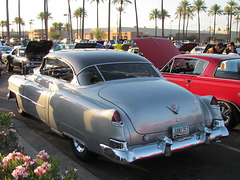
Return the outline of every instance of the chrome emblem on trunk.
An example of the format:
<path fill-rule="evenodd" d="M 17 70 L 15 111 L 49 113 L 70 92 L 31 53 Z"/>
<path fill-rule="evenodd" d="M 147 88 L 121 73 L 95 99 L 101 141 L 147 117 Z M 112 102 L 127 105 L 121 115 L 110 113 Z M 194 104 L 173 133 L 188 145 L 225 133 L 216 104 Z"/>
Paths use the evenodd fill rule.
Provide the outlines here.
<path fill-rule="evenodd" d="M 172 104 L 171 107 L 165 106 L 170 110 L 175 114 L 178 114 L 177 109 L 178 111 L 178 105 L 176 104 Z"/>

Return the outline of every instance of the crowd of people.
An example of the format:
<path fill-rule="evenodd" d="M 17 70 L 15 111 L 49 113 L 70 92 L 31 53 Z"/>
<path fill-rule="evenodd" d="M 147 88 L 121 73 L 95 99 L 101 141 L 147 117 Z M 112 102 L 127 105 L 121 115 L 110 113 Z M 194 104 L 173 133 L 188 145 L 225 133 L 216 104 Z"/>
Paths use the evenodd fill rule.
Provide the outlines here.
<path fill-rule="evenodd" d="M 237 52 L 236 47 L 234 42 L 229 42 L 231 43 L 228 43 L 226 47 L 225 47 L 223 43 L 218 43 L 214 46 L 213 47 L 208 49 L 207 53 L 216 54 L 223 54 L 225 51 L 225 54 L 240 55 Z"/>

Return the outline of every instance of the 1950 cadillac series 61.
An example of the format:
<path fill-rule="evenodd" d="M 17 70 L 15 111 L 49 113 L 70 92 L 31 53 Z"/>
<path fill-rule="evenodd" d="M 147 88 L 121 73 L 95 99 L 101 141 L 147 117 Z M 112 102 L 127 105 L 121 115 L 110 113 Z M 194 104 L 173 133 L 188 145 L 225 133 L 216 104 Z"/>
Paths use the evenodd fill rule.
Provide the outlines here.
<path fill-rule="evenodd" d="M 111 50 L 95 49 L 81 49 L 77 50 L 59 51 L 51 53 L 44 57 L 42 64 L 39 68 L 34 69 L 34 74 L 25 76 L 19 75 L 12 75 L 9 79 L 9 98 L 16 98 L 18 112 L 22 114 L 27 113 L 40 119 L 50 126 L 52 130 L 61 135 L 67 136 L 71 138 L 74 151 L 80 159 L 85 160 L 90 159 L 96 155 L 102 155 L 118 163 L 129 163 L 140 159 L 158 155 L 170 156 L 173 151 L 180 150 L 197 145 L 210 143 L 210 141 L 217 140 L 222 137 L 228 136 L 228 131 L 224 125 L 216 99 L 212 96 L 197 96 L 185 89 L 177 85 L 166 80 L 154 66 L 145 58 L 135 54 Z"/>

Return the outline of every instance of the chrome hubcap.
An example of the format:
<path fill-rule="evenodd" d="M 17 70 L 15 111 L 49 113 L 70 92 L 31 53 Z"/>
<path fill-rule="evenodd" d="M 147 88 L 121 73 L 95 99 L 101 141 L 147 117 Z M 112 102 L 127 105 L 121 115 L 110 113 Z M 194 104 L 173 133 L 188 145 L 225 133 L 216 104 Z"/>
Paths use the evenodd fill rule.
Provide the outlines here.
<path fill-rule="evenodd" d="M 228 125 L 230 121 L 231 117 L 231 112 L 229 108 L 225 106 L 220 105 L 220 109 L 222 117 L 224 121 L 225 125 Z"/>
<path fill-rule="evenodd" d="M 85 146 L 78 142 L 79 141 L 73 140 L 73 143 L 76 150 L 81 153 L 85 150 Z"/>

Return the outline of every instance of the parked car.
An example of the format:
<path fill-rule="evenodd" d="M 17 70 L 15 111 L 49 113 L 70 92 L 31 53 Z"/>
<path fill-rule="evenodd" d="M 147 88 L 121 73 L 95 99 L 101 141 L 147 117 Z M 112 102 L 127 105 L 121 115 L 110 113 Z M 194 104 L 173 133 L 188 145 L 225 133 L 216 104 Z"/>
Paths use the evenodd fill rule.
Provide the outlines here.
<path fill-rule="evenodd" d="M 0 46 L 0 48 L 2 55 L 5 54 L 9 54 L 12 50 L 12 48 L 8 46 Z"/>
<path fill-rule="evenodd" d="M 169 80 L 182 86 L 191 91 L 192 93 L 200 95 L 214 95 L 218 100 L 222 114 L 224 120 L 226 125 L 230 128 L 234 128 L 239 122 L 240 113 L 239 109 L 240 105 L 240 96 L 239 92 L 240 88 L 240 57 L 236 56 L 224 55 L 212 55 L 208 54 L 196 55 L 185 54 L 176 56 L 161 70 L 162 75 Z"/>
<path fill-rule="evenodd" d="M 192 54 L 200 54 L 204 52 L 206 46 L 198 46 L 196 47 L 189 52 Z"/>
<path fill-rule="evenodd" d="M 21 74 L 24 74 L 26 68 L 26 72 L 27 74 L 30 70 L 31 72 L 33 68 L 40 66 L 43 56 L 44 56 L 48 53 L 52 46 L 52 42 L 50 41 L 40 40 L 42 41 L 30 41 L 27 45 L 27 47 L 19 47 L 15 48 L 8 54 L 3 55 L 3 61 L 6 65 L 7 69 L 7 71 L 13 71 L 13 68 L 16 66 L 20 67 L 21 71 Z"/>
<path fill-rule="evenodd" d="M 240 98 L 239 91 L 240 87 L 239 62 L 239 56 L 223 55 L 205 54 L 187 54 L 181 55 L 181 52 L 175 47 L 171 45 L 171 41 L 167 39 L 153 38 L 139 39 L 135 40 L 140 49 L 149 60 L 155 64 L 167 64 L 161 70 L 162 75 L 167 79 L 189 90 L 193 93 L 199 95 L 212 95 L 216 97 L 218 101 L 220 108 L 225 124 L 228 128 L 232 128 L 236 126 L 239 122 L 240 108 Z M 222 71 L 220 67 L 229 63 L 227 62 L 234 64 L 232 69 L 227 69 Z M 148 46 L 143 46 L 144 42 Z M 212 47 L 209 43 L 207 47 Z"/>
<path fill-rule="evenodd" d="M 74 49 L 78 49 L 89 48 L 96 48 L 103 49 L 104 48 L 102 44 L 91 42 L 82 42 L 80 43 L 76 43 L 74 47 Z"/>
<path fill-rule="evenodd" d="M 228 136 L 228 131 L 224 125 L 216 100 L 213 96 L 195 96 L 187 90 L 163 78 L 158 70 L 144 57 L 125 52 L 102 49 L 77 49 L 57 51 L 46 55 L 40 67 L 34 69 L 34 74 L 25 76 L 17 75 L 12 75 L 8 81 L 9 93 L 8 98 L 16 98 L 17 109 L 20 114 L 27 113 L 40 119 L 52 128 L 51 129 L 58 134 L 71 137 L 73 149 L 79 158 L 86 161 L 98 154 L 102 155 L 116 162 L 124 164 L 141 159 L 159 155 L 170 156 L 173 151 L 195 146 L 201 144 L 207 144 L 222 137 Z"/>

